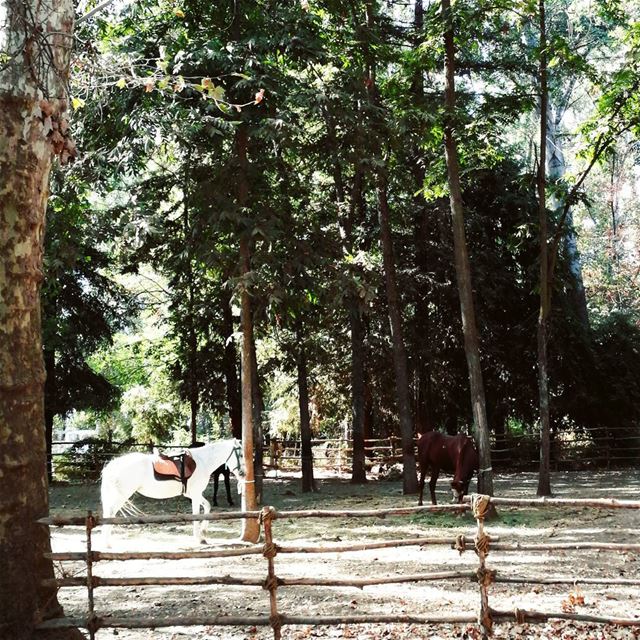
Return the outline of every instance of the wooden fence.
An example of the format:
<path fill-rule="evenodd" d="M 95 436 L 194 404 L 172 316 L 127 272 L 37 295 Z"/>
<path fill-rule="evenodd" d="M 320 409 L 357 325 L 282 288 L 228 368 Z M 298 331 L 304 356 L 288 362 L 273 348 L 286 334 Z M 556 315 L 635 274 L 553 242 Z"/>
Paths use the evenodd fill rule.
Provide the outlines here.
<path fill-rule="evenodd" d="M 540 543 L 505 543 L 488 533 L 484 520 L 491 505 L 523 507 L 576 507 L 600 509 L 640 509 L 640 501 L 621 501 L 608 499 L 578 500 L 541 498 L 526 500 L 495 498 L 476 494 L 466 498 L 466 504 L 351 511 L 278 511 L 271 506 L 255 512 L 227 512 L 204 515 L 185 515 L 100 518 L 89 512 L 86 517 L 51 517 L 39 520 L 40 524 L 84 526 L 86 530 L 86 550 L 82 552 L 65 552 L 48 554 L 55 561 L 83 561 L 86 565 L 86 574 L 81 577 L 62 577 L 52 581 L 59 587 L 87 587 L 87 617 L 51 619 L 39 625 L 40 630 L 79 627 L 87 629 L 92 640 L 100 628 L 155 628 L 179 626 L 271 626 L 275 640 L 281 638 L 282 627 L 286 625 L 354 625 L 366 623 L 405 623 L 422 624 L 477 623 L 484 638 L 490 636 L 495 622 L 537 623 L 555 619 L 640 627 L 640 611 L 629 617 L 607 617 L 563 611 L 543 612 L 518 607 L 510 611 L 492 609 L 489 602 L 490 588 L 493 583 L 559 585 L 587 584 L 640 586 L 640 579 L 614 578 L 607 579 L 591 576 L 503 576 L 487 565 L 487 556 L 491 550 L 542 552 L 593 549 L 640 554 L 640 543 L 574 542 Z M 304 585 L 322 587 L 365 587 L 373 585 L 454 581 L 473 580 L 478 584 L 479 606 L 476 611 L 438 615 L 376 614 L 359 615 L 297 616 L 285 614 L 278 604 L 277 592 L 281 588 Z M 269 616 L 211 616 L 135 617 L 115 618 L 97 612 L 94 605 L 94 589 L 101 587 L 129 587 L 139 585 L 233 585 L 264 588 L 269 596 Z M 472 540 L 459 535 L 450 538 L 425 536 L 407 539 L 310 546 L 283 545 L 276 542 L 273 529 L 279 519 L 316 518 L 381 518 L 429 512 L 461 512 L 471 510 L 476 521 L 476 532 Z M 288 554 L 340 553 L 378 549 L 442 544 L 460 553 L 473 549 L 477 557 L 476 566 L 466 571 L 445 571 L 408 575 L 356 578 L 279 577 L 276 571 L 276 558 Z M 92 547 L 93 529 L 101 524 L 120 524 L 181 523 L 197 520 L 227 520 L 258 517 L 262 525 L 264 544 L 235 548 L 172 552 L 134 552 L 122 553 L 94 551 Z M 241 557 L 260 554 L 266 559 L 266 572 L 261 576 L 249 577 L 220 576 L 103 578 L 95 573 L 96 564 L 102 561 L 161 559 L 169 560 Z"/>
<path fill-rule="evenodd" d="M 589 468 L 608 468 L 626 466 L 637 466 L 640 462 L 640 435 L 629 435 L 627 431 L 609 434 L 608 438 L 597 440 L 593 431 L 589 429 L 578 432 L 565 432 L 558 434 L 552 443 L 551 464 L 553 470 L 573 470 Z M 494 438 L 491 449 L 493 466 L 498 469 L 539 467 L 539 454 L 537 434 L 508 434 Z M 316 439 L 311 442 L 314 468 L 344 473 L 350 472 L 352 463 L 352 441 L 344 438 L 330 439 Z M 54 471 L 64 457 L 67 469 L 75 467 L 87 467 L 94 478 L 98 476 L 103 464 L 115 455 L 122 453 L 119 443 L 112 443 L 112 451 L 105 448 L 98 452 L 84 452 L 77 452 L 74 460 L 68 460 L 70 446 L 79 443 L 57 441 L 53 443 L 52 464 Z M 265 470 L 300 472 L 301 466 L 301 440 L 285 440 L 273 439 L 262 448 Z M 366 465 L 370 468 L 384 469 L 402 460 L 400 438 L 395 435 L 386 438 L 370 439 L 365 440 Z M 151 443 L 135 443 L 127 446 L 132 450 L 151 450 L 155 445 Z M 185 445 L 157 445 L 162 449 L 183 449 Z"/>

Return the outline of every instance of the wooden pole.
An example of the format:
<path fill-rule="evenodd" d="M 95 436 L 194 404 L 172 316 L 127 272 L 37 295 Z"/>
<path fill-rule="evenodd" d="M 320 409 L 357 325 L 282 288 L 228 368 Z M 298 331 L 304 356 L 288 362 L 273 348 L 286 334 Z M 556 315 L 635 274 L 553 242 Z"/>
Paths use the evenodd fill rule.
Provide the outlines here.
<path fill-rule="evenodd" d="M 351 587 L 361 589 L 368 586 L 461 579 L 472 580 L 477 579 L 477 573 L 469 571 L 447 571 L 430 573 L 399 576 L 397 575 L 379 578 L 275 578 L 277 584 L 272 584 L 272 578 L 270 573 L 266 581 L 259 578 L 242 578 L 229 576 L 201 577 L 153 577 L 131 578 L 94 578 L 94 587 L 140 586 L 156 585 L 169 586 L 186 586 L 219 584 L 245 586 L 260 586 L 275 593 L 275 587 L 296 586 Z M 86 579 L 78 577 L 69 577 L 46 581 L 45 585 L 63 587 L 82 586 L 86 585 Z M 563 582 L 574 584 L 576 579 L 566 578 Z M 527 582 L 527 579 L 519 580 L 504 580 L 504 582 Z M 638 584 L 640 581 L 628 581 L 623 584 Z"/>
<path fill-rule="evenodd" d="M 91 511 L 88 511 L 86 518 L 86 524 L 85 528 L 86 534 L 86 580 L 88 604 L 88 617 L 87 628 L 89 632 L 90 640 L 95 640 L 95 633 L 97 629 L 95 612 L 94 607 L 94 588 L 93 565 L 92 542 L 92 532 L 95 522 Z"/>
<path fill-rule="evenodd" d="M 416 537 L 418 538 L 395 539 L 376 542 L 353 543 L 306 546 L 291 545 L 285 546 L 277 545 L 278 554 L 305 554 L 351 552 L 411 546 L 443 545 L 458 549 L 457 539 L 437 537 Z M 253 545 L 246 548 L 192 551 L 164 552 L 160 551 L 144 552 L 107 552 L 93 551 L 93 561 L 112 561 L 162 559 L 172 560 L 187 559 L 202 559 L 259 555 L 263 552 L 263 545 Z M 640 549 L 640 545 L 583 543 L 558 543 L 554 545 L 522 545 L 516 543 L 494 547 L 509 550 L 567 549 L 580 548 L 606 549 L 624 551 Z M 58 552 L 45 555 L 55 561 L 86 561 L 86 552 Z M 467 548 L 474 549 L 473 543 L 465 543 Z M 500 538 L 496 536 L 491 537 L 492 544 Z"/>
<path fill-rule="evenodd" d="M 490 501 L 489 496 L 485 495 L 474 494 L 472 497 L 472 504 L 473 514 L 477 522 L 477 531 L 475 539 L 475 547 L 479 562 L 477 577 L 480 588 L 480 601 L 479 624 L 481 629 L 483 640 L 492 635 L 492 629 L 493 623 L 488 600 L 488 588 L 495 576 L 495 572 L 486 568 L 485 563 L 486 556 L 489 552 L 490 537 L 484 532 L 484 520 L 489 510 Z"/>
<path fill-rule="evenodd" d="M 606 509 L 640 509 L 640 501 L 609 499 L 577 499 L 555 498 L 544 497 L 528 499 L 522 499 L 490 497 L 490 503 L 497 505 L 509 506 L 546 507 L 552 506 L 559 507 L 588 507 Z M 472 501 L 472 496 L 464 496 L 464 502 L 469 503 Z"/>
<path fill-rule="evenodd" d="M 261 522 L 263 526 L 265 541 L 263 549 L 263 554 L 268 563 L 268 575 L 263 587 L 269 591 L 270 609 L 270 615 L 269 622 L 273 630 L 274 640 L 280 640 L 281 634 L 282 620 L 277 608 L 277 595 L 278 579 L 276 576 L 274 566 L 274 559 L 277 554 L 277 548 L 273 541 L 272 530 L 272 522 L 274 518 L 275 509 L 272 507 L 263 507 L 261 514 Z"/>

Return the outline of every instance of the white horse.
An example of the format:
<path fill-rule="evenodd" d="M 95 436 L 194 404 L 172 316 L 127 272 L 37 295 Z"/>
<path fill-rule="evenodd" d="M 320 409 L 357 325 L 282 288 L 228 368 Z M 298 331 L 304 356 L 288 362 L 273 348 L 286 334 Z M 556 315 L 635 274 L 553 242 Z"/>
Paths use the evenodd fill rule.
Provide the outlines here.
<path fill-rule="evenodd" d="M 244 474 L 241 443 L 237 439 L 221 440 L 188 450 L 196 464 L 196 468 L 187 481 L 185 490 L 180 480 L 157 480 L 154 474 L 153 466 L 154 454 L 132 452 L 116 458 L 107 463 L 102 471 L 101 494 L 103 518 L 114 517 L 119 510 L 140 513 L 129 500 L 134 493 L 157 499 L 171 498 L 183 494 L 192 500 L 192 514 L 199 514 L 201 506 L 205 515 L 211 511 L 210 503 L 203 496 L 213 470 L 225 463 L 238 480 L 239 494 L 241 490 L 241 478 Z M 196 542 L 206 543 L 204 536 L 207 521 L 193 521 L 193 534 Z M 105 546 L 109 548 L 112 525 L 103 525 L 102 541 Z"/>

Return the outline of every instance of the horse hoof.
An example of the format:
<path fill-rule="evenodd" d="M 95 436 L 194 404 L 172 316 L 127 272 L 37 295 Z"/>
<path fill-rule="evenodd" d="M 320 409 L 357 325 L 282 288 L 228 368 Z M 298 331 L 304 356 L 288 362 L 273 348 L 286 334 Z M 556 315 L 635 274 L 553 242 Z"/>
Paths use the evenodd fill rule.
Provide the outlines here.
<path fill-rule="evenodd" d="M 205 538 L 201 538 L 199 542 L 199 544 L 203 545 L 207 545 L 208 543 L 206 539 Z"/>

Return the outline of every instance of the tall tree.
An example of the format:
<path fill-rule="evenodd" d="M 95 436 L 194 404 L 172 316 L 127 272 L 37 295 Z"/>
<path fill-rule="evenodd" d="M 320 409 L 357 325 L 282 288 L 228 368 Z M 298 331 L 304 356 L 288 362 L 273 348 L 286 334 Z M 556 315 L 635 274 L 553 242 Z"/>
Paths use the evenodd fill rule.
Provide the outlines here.
<path fill-rule="evenodd" d="M 546 167 L 548 100 L 547 67 L 547 50 L 545 0 L 539 0 L 538 7 L 539 33 L 540 128 L 540 134 L 537 183 L 539 218 L 540 266 L 540 304 L 537 329 L 538 373 L 540 413 L 540 464 L 537 493 L 541 496 L 551 495 L 550 474 L 550 418 L 547 332 L 550 312 L 548 228 L 546 201 Z"/>
<path fill-rule="evenodd" d="M 397 405 L 400 427 L 402 450 L 403 478 L 403 494 L 416 493 L 418 488 L 415 457 L 414 434 L 414 426 L 410 400 L 408 368 L 396 271 L 396 264 L 391 225 L 391 215 L 388 198 L 388 171 L 383 155 L 383 149 L 376 136 L 373 153 L 373 160 L 377 168 L 375 172 L 375 187 L 378 204 L 378 216 L 389 321 L 391 334 Z M 364 50 L 365 80 L 369 102 L 379 124 L 381 106 L 376 75 L 376 62 L 372 49 L 372 42 L 376 35 L 376 22 L 377 14 L 373 0 L 365 2 L 367 30 L 363 42 Z"/>
<path fill-rule="evenodd" d="M 455 135 L 456 110 L 454 20 L 450 0 L 442 0 L 442 18 L 444 22 L 445 64 L 445 115 L 444 140 L 453 230 L 455 265 L 459 296 L 465 348 L 469 376 L 475 436 L 479 448 L 480 466 L 478 481 L 478 492 L 493 496 L 493 478 L 488 424 L 477 327 L 476 323 L 471 274 L 464 224 L 464 211 L 457 144 Z"/>
<path fill-rule="evenodd" d="M 310 419 L 307 356 L 305 346 L 304 333 L 302 321 L 299 321 L 296 328 L 297 348 L 297 378 L 300 415 L 301 449 L 302 481 L 302 492 L 317 491 L 313 470 L 312 443 L 311 423 Z"/>
<path fill-rule="evenodd" d="M 0 575 L 0 635 L 17 640 L 32 639 L 35 625 L 61 614 L 55 588 L 42 585 L 42 581 L 54 577 L 52 561 L 44 556 L 51 549 L 48 528 L 36 523 L 37 519 L 48 515 L 48 493 L 43 394 L 45 378 L 41 338 L 40 285 L 42 279 L 44 227 L 49 175 L 54 154 L 67 158 L 72 146 L 67 134 L 66 97 L 74 18 L 73 4 L 67 0 L 36 1 L 4 0 L 0 5 L 0 116 L 0 306 L 0 439 L 3 445 L 0 460 L 0 555 L 4 560 Z M 82 637 L 78 631 L 60 632 L 57 637 Z"/>
<path fill-rule="evenodd" d="M 240 236 L 239 257 L 239 269 L 242 282 L 240 293 L 242 340 L 241 355 L 242 436 L 245 470 L 244 485 L 242 495 L 242 510 L 247 511 L 257 511 L 254 463 L 253 386 L 253 319 L 248 284 L 248 280 L 251 270 L 251 238 L 249 230 L 244 229 Z M 238 189 L 237 202 L 240 212 L 246 215 L 246 209 L 249 205 L 249 171 L 248 150 L 249 138 L 246 123 L 241 123 L 236 132 L 235 149 L 238 171 Z M 254 519 L 243 519 L 242 539 L 249 542 L 257 542 L 260 532 L 259 520 Z"/>

